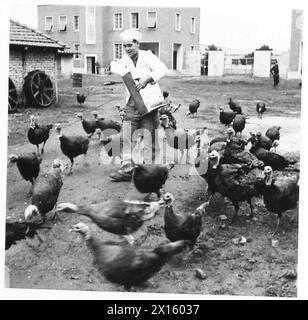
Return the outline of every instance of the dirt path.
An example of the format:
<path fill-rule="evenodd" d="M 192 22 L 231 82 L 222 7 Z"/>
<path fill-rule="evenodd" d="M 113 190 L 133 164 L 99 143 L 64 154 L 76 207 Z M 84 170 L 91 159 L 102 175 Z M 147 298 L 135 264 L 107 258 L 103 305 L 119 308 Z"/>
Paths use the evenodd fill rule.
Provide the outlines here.
<path fill-rule="evenodd" d="M 297 269 L 297 237 L 298 209 L 292 210 L 284 214 L 278 236 L 279 244 L 276 248 L 271 247 L 271 234 L 277 218 L 268 212 L 260 199 L 255 199 L 255 220 L 246 219 L 245 213 L 249 212 L 248 204 L 242 203 L 238 221 L 225 228 L 220 228 L 218 216 L 224 214 L 230 217 L 233 213 L 233 206 L 216 195 L 205 218 L 203 231 L 198 241 L 198 251 L 192 255 L 185 254 L 172 258 L 149 282 L 145 287 L 133 289 L 139 292 L 182 293 L 248 295 L 296 296 L 296 281 L 285 278 L 283 273 Z M 123 287 L 112 284 L 100 276 L 93 266 L 90 253 L 78 235 L 68 233 L 69 226 L 81 220 L 89 224 L 94 232 L 103 239 L 118 239 L 114 235 L 101 231 L 86 218 L 70 214 L 61 214 L 62 222 L 54 224 L 52 230 L 43 230 L 39 233 L 44 239 L 44 243 L 40 245 L 37 239 L 20 242 L 6 251 L 6 261 L 10 274 L 10 286 L 14 288 L 30 288 L 116 291 L 124 291 Z M 194 79 L 188 80 L 168 78 L 162 82 L 162 88 L 169 90 L 174 101 L 183 105 L 176 115 L 180 127 L 193 128 L 205 125 L 209 128 L 209 135 L 214 136 L 224 128 L 218 122 L 218 106 L 222 104 L 226 105 L 226 97 L 230 95 L 253 101 L 270 97 L 272 108 L 261 120 L 256 117 L 254 103 L 245 104 L 245 113 L 249 115 L 245 135 L 251 130 L 264 130 L 270 125 L 281 125 L 281 140 L 277 151 L 282 154 L 289 152 L 298 153 L 300 144 L 299 136 L 300 112 L 298 104 L 299 98 L 293 98 L 299 91 L 286 82 L 284 91 L 294 95 L 283 95 L 262 83 L 251 84 L 234 82 L 221 83 L 218 87 L 216 82 L 198 82 Z M 65 176 L 64 183 L 58 202 L 68 202 L 90 204 L 117 198 L 142 198 L 130 182 L 111 183 L 108 175 L 116 166 L 103 164 L 100 157 L 100 148 L 97 140 L 92 138 L 85 165 L 81 156 L 76 159 L 73 176 Z M 62 102 L 65 107 L 51 108 L 39 111 L 42 122 L 62 122 L 63 134 L 84 134 L 81 124 L 73 114 L 83 109 L 85 116 L 90 117 L 93 110 L 98 109 L 100 115 L 119 120 L 118 112 L 112 106 L 123 101 L 122 88 L 120 84 L 114 88 L 112 96 L 116 98 L 108 105 L 98 107 L 102 102 L 108 100 L 106 95 L 94 95 L 86 101 L 86 107 L 71 106 L 74 96 L 63 97 Z M 188 176 L 187 166 L 177 165 L 172 172 L 164 188 L 175 196 L 174 209 L 179 212 L 192 211 L 202 203 L 205 186 L 205 182 L 198 176 Z M 7 185 L 7 217 L 11 219 L 21 218 L 29 201 L 26 197 L 31 185 L 22 180 L 16 167 L 8 168 Z M 25 134 L 28 127 L 28 115 L 9 116 L 11 136 L 8 152 L 20 153 L 31 150 L 35 151 L 35 146 L 29 146 Z M 136 233 L 137 237 L 147 234 L 147 238 L 142 246 L 150 248 L 160 243 L 166 242 L 163 229 L 163 211 Z M 57 136 L 54 130 L 46 145 L 45 153 L 42 165 L 42 171 L 47 170 L 54 158 L 66 159 L 61 153 Z M 188 102 L 199 96 L 201 103 L 199 115 L 195 119 L 186 117 Z M 248 240 L 245 245 L 240 246 L 233 244 L 232 239 L 243 235 Z M 195 268 L 201 268 L 207 275 L 205 281 L 195 278 Z M 279 114 L 276 105 L 289 105 L 291 96 L 293 108 L 285 109 L 286 114 Z M 72 90 L 63 85 L 63 90 Z"/>

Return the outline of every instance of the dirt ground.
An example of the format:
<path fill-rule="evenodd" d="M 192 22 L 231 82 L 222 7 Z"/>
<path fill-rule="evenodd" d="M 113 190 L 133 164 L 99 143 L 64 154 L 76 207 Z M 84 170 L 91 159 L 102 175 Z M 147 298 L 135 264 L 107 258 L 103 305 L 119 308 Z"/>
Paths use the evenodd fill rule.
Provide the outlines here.
<path fill-rule="evenodd" d="M 184 253 L 174 257 L 142 287 L 132 289 L 138 292 L 165 293 L 188 293 L 193 294 L 296 297 L 297 293 L 296 280 L 288 278 L 288 273 L 297 272 L 298 250 L 298 208 L 284 213 L 276 239 L 280 240 L 277 247 L 272 247 L 270 234 L 276 224 L 276 216 L 268 212 L 260 198 L 254 199 L 255 219 L 245 218 L 250 208 L 242 202 L 238 221 L 222 229 L 218 217 L 221 213 L 231 218 L 234 208 L 216 194 L 205 217 L 203 230 L 199 238 L 196 252 L 192 254 Z M 219 105 L 228 109 L 227 101 L 230 96 L 240 102 L 247 119 L 247 125 L 243 135 L 249 135 L 250 131 L 260 130 L 264 132 L 271 125 L 281 125 L 281 138 L 277 152 L 299 158 L 300 140 L 300 118 L 301 92 L 297 82 L 282 80 L 278 89 L 272 88 L 269 79 L 258 79 L 243 77 L 208 78 L 204 77 L 169 77 L 161 80 L 161 89 L 170 91 L 170 98 L 174 104 L 182 103 L 181 109 L 175 114 L 180 128 L 209 127 L 208 136 L 213 137 L 224 130 L 218 119 Z M 80 235 L 68 233 L 71 225 L 81 221 L 88 223 L 95 234 L 106 240 L 119 238 L 99 229 L 85 217 L 61 213 L 61 222 L 52 223 L 52 229 L 39 232 L 44 241 L 41 245 L 36 238 L 20 242 L 6 251 L 6 263 L 10 276 L 10 288 L 21 288 L 105 291 L 124 291 L 124 287 L 113 284 L 101 277 L 93 265 L 91 255 Z M 89 119 L 93 110 L 98 110 L 100 116 L 120 120 L 115 104 L 124 104 L 124 86 L 120 83 L 109 86 L 101 86 L 104 82 L 115 79 L 110 77 L 96 76 L 84 76 L 82 89 L 72 88 L 72 80 L 59 81 L 59 103 L 47 109 L 27 109 L 20 113 L 9 115 L 8 153 L 20 153 L 28 151 L 36 151 L 36 147 L 29 143 L 26 135 L 29 125 L 29 113 L 40 115 L 40 123 L 62 123 L 64 134 L 85 134 L 79 121 L 74 114 L 80 111 Z M 76 159 L 73 175 L 65 176 L 58 202 L 92 204 L 111 199 L 142 198 L 129 182 L 114 183 L 109 180 L 109 173 L 116 165 L 102 164 L 98 139 L 92 138 L 86 162 L 82 156 Z M 200 176 L 188 176 L 187 166 L 182 164 L 174 168 L 164 188 L 175 196 L 174 209 L 178 212 L 192 211 L 202 203 L 206 184 Z M 28 193 L 31 185 L 22 179 L 15 165 L 7 170 L 7 218 L 15 220 L 23 217 L 24 210 L 29 203 Z M 147 238 L 140 246 L 150 248 L 167 241 L 163 229 L 163 209 L 153 220 L 148 222 L 136 233 L 137 237 L 147 234 Z M 47 171 L 54 158 L 69 160 L 61 153 L 57 136 L 54 130 L 46 145 L 41 172 Z M 185 116 L 189 103 L 195 98 L 200 99 L 201 105 L 196 118 Z M 263 119 L 258 119 L 255 109 L 256 101 L 266 101 L 267 109 Z M 88 94 L 85 105 L 81 107 L 76 102 L 76 91 Z M 248 240 L 244 245 L 235 245 L 231 239 L 243 236 Z M 206 274 L 206 279 L 200 280 L 195 275 L 195 268 L 201 268 Z"/>

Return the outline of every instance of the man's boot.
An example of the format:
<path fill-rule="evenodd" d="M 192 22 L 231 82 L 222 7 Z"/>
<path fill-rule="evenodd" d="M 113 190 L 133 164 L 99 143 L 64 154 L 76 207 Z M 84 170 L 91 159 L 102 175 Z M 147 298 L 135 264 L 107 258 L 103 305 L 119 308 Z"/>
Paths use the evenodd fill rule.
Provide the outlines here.
<path fill-rule="evenodd" d="M 115 171 L 110 174 L 110 178 L 115 182 L 127 181 L 131 181 L 134 168 L 132 161 L 132 156 L 127 154 L 128 155 L 123 155 L 122 163 L 120 167 L 117 171 Z"/>

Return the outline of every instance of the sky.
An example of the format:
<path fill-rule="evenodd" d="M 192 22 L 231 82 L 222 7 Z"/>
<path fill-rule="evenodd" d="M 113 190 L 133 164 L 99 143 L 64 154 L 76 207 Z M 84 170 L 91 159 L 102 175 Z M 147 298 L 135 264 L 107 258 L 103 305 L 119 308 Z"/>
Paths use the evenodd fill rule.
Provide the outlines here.
<path fill-rule="evenodd" d="M 48 1 L 27 0 L 25 1 L 11 0 L 9 6 L 9 16 L 33 28 L 37 28 L 37 4 L 84 4 L 110 5 L 141 6 L 159 6 L 164 7 L 168 6 L 183 7 L 200 7 L 200 43 L 205 45 L 214 44 L 217 46 L 251 51 L 265 44 L 269 45 L 275 52 L 279 52 L 288 50 L 290 45 L 291 19 L 291 9 L 304 9 L 304 1 L 296 0 L 286 2 L 269 0 L 257 0 L 253 1 L 235 0 L 231 1 L 223 0 L 210 1 L 186 0 L 172 0 L 166 1 L 154 0 L 150 2 L 146 2 L 143 0 L 130 0 L 129 2 L 121 0 L 87 1 L 50 0 Z"/>

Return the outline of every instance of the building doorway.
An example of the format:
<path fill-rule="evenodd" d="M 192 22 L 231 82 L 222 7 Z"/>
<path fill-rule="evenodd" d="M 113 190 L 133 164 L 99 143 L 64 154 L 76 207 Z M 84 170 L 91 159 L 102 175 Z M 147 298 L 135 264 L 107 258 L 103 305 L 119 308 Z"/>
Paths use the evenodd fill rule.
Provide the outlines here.
<path fill-rule="evenodd" d="M 183 68 L 183 45 L 178 43 L 174 43 L 173 45 L 173 49 L 172 64 L 173 70 L 182 70 Z"/>
<path fill-rule="evenodd" d="M 95 74 L 96 72 L 95 67 L 96 57 L 94 56 L 86 56 L 86 73 Z"/>

